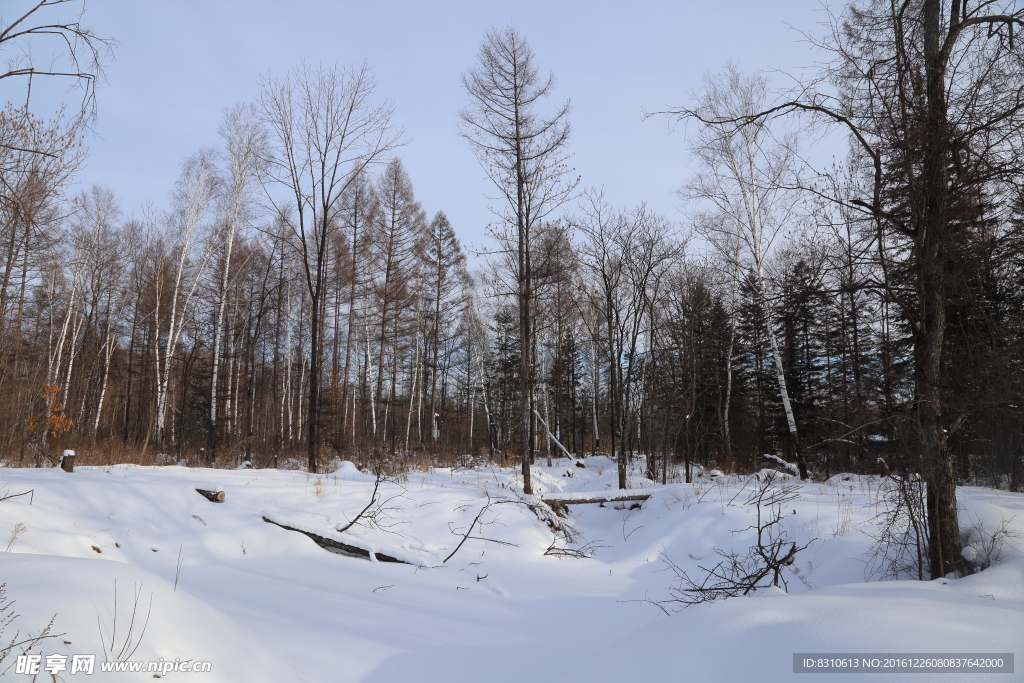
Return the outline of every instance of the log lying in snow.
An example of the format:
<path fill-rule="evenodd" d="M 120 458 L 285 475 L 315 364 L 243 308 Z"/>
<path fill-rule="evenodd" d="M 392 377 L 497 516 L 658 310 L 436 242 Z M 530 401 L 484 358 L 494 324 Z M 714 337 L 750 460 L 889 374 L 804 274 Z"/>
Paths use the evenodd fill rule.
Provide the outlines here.
<path fill-rule="evenodd" d="M 226 495 L 224 491 L 195 488 L 196 491 L 212 502 L 224 502 Z"/>
<path fill-rule="evenodd" d="M 652 495 L 651 491 L 644 489 L 598 492 L 545 493 L 538 496 L 543 502 L 552 505 L 588 504 L 635 501 L 645 501 Z"/>
<path fill-rule="evenodd" d="M 354 546 L 307 531 L 286 525 L 263 516 L 262 520 L 285 529 L 298 532 L 310 538 L 320 547 L 350 555 L 370 559 L 370 550 Z M 387 562 L 409 564 L 409 562 L 375 551 L 372 553 L 378 561 Z"/>

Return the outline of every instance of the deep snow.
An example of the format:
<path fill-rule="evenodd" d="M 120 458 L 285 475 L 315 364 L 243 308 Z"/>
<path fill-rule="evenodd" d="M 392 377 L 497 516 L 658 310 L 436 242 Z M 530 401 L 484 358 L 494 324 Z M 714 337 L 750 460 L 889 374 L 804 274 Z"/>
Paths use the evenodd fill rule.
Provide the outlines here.
<path fill-rule="evenodd" d="M 199 675 L 205 681 L 484 681 L 791 680 L 793 652 L 1013 652 L 1024 653 L 1024 543 L 1006 547 L 1002 563 L 970 577 L 929 581 L 866 581 L 866 556 L 877 507 L 878 479 L 856 476 L 802 485 L 782 523 L 793 541 L 810 544 L 787 574 L 789 595 L 776 591 L 687 608 L 668 617 L 645 600 L 665 600 L 674 579 L 661 555 L 692 572 L 715 557 L 714 548 L 744 550 L 750 545 L 752 509 L 742 503 L 755 481 L 740 477 L 699 478 L 695 484 L 655 485 L 633 472 L 630 487 L 649 489 L 653 496 L 636 510 L 629 504 L 573 505 L 569 522 L 595 554 L 589 559 L 544 555 L 556 536 L 522 502 L 515 471 L 489 468 L 416 472 L 380 486 L 385 508 L 374 524 L 359 524 L 338 532 L 369 501 L 375 478 L 344 462 L 334 473 L 317 477 L 294 471 L 119 467 L 81 468 L 70 474 L 54 469 L 0 469 L 0 495 L 34 492 L 0 502 L 0 544 L 20 522 L 26 528 L 0 557 L 0 577 L 19 617 L 2 635 L 4 645 L 17 630 L 37 634 L 56 613 L 53 637 L 36 649 L 46 654 L 99 654 L 123 646 L 136 592 L 140 597 L 132 636 L 133 660 L 210 660 L 213 672 Z M 615 463 L 603 458 L 590 458 L 583 469 L 562 458 L 553 468 L 534 467 L 536 492 L 611 491 L 616 485 Z M 961 488 L 962 521 L 994 529 L 1004 518 L 1017 533 L 1024 533 L 1024 495 L 984 489 Z M 264 521 L 262 517 L 400 559 L 410 564 L 379 562 L 327 552 L 307 537 Z M 1024 662 L 1011 674 L 931 674 L 927 680 L 1024 680 Z M 152 674 L 65 675 L 63 680 L 152 680 Z M 491 504 L 464 545 L 447 563 L 443 563 L 490 497 Z M 843 680 L 903 680 L 907 674 L 844 674 Z M 224 489 L 226 502 L 213 504 L 195 492 L 195 487 Z M 119 630 L 113 635 L 115 589 Z M 9 680 L 26 680 L 8 669 Z"/>

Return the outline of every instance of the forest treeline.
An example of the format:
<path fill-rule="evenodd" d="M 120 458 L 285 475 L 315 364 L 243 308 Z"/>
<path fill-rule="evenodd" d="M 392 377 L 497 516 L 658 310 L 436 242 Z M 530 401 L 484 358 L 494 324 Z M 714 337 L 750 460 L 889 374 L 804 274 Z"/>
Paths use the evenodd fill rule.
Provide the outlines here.
<path fill-rule="evenodd" d="M 402 162 L 390 105 L 376 102 L 368 70 L 302 67 L 262 83 L 258 99 L 225 112 L 218 146 L 187 157 L 165 209 L 126 210 L 112 188 L 67 189 L 83 162 L 82 127 L 72 121 L 40 119 L 12 104 L 0 114 L 0 454 L 7 466 L 51 464 L 62 448 L 75 447 L 81 460 L 312 467 L 336 457 L 363 462 L 386 456 L 422 466 L 482 457 L 504 462 L 519 456 L 524 433 L 523 386 L 529 387 L 528 442 L 535 458 L 602 452 L 619 458 L 646 453 L 651 476 L 664 480 L 678 463 L 750 470 L 765 465 L 764 453 L 800 463 L 818 474 L 907 468 L 920 451 L 920 286 L 917 237 L 888 225 L 913 213 L 915 162 L 877 114 L 864 80 L 855 80 L 852 57 L 834 82 L 887 153 L 879 161 L 857 149 L 829 175 L 809 174 L 800 150 L 815 145 L 814 130 L 752 115 L 773 105 L 765 80 L 730 69 L 707 79 L 688 113 L 703 122 L 688 140 L 698 166 L 679 190 L 687 212 L 678 222 L 641 206 L 616 206 L 613 191 L 579 190 L 565 164 L 568 134 L 550 144 L 553 163 L 531 191 L 561 192 L 554 209 L 517 226 L 515 210 L 490 228 L 494 247 L 470 260 L 444 212 L 426 215 Z M 1024 482 L 1024 307 L 1024 197 L 1019 169 L 974 163 L 984 152 L 973 139 L 949 156 L 956 175 L 948 237 L 943 247 L 942 428 L 959 479 L 1019 489 Z M 1020 153 L 1018 132 L 992 129 L 986 143 Z M 865 193 L 885 204 L 888 215 L 861 207 Z M 852 32 L 841 45 L 867 49 Z M 499 185 L 518 167 L 493 172 Z M 1020 74 L 992 72 L 986 78 L 1020 79 Z M 745 117 L 746 127 L 730 129 L 722 123 Z"/>

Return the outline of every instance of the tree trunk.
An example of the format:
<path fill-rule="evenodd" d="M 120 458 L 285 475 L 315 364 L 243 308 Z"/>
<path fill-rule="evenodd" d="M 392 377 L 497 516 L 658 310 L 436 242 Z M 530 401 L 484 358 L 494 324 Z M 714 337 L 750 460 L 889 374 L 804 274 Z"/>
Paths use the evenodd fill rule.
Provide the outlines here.
<path fill-rule="evenodd" d="M 321 343 L 321 320 L 320 299 L 319 291 L 316 296 L 311 296 L 310 327 L 311 342 L 308 410 L 307 445 L 307 456 L 308 472 L 317 473 L 319 466 L 320 378 L 321 358 L 322 354 Z"/>
<path fill-rule="evenodd" d="M 942 11 L 939 0 L 925 0 L 923 5 L 924 43 L 927 106 L 925 126 L 925 147 L 922 167 L 923 203 L 919 233 L 918 283 L 921 312 L 918 332 L 915 336 L 916 373 L 915 380 L 923 457 L 926 470 L 930 568 L 932 578 L 938 578 L 961 567 L 955 471 L 951 456 L 946 446 L 946 434 L 942 424 L 944 375 L 941 356 L 946 322 L 947 289 L 943 271 L 948 229 L 948 171 L 945 151 L 948 124 L 945 85 L 945 68 L 940 53 Z"/>
<path fill-rule="evenodd" d="M 801 480 L 808 480 L 808 473 L 806 464 L 799 447 L 796 422 L 787 388 L 784 370 L 774 328 L 773 317 L 769 308 L 767 300 L 766 284 L 763 272 L 759 272 L 759 284 L 761 305 L 765 316 L 766 326 L 770 342 L 780 392 L 787 421 L 788 428 L 794 453 L 797 461 Z"/>

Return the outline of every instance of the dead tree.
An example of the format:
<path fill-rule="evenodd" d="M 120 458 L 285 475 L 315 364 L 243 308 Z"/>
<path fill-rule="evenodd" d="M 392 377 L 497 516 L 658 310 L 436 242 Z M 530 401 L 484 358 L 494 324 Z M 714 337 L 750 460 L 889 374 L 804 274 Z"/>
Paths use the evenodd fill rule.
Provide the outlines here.
<path fill-rule="evenodd" d="M 533 289 L 531 238 L 543 219 L 567 200 L 576 188 L 576 182 L 564 182 L 568 157 L 566 150 L 570 129 L 568 122 L 569 105 L 568 100 L 545 118 L 538 110 L 540 101 L 553 91 L 554 76 L 541 77 L 533 52 L 522 35 L 513 27 L 488 31 L 480 48 L 477 64 L 463 75 L 462 81 L 471 102 L 461 113 L 460 133 L 469 141 L 485 171 L 498 189 L 508 208 L 498 214 L 511 229 L 501 234 L 501 241 L 516 253 L 516 294 L 519 316 L 520 372 L 519 422 L 521 463 L 525 493 L 532 494 L 530 474 L 533 373 L 532 309 Z"/>

